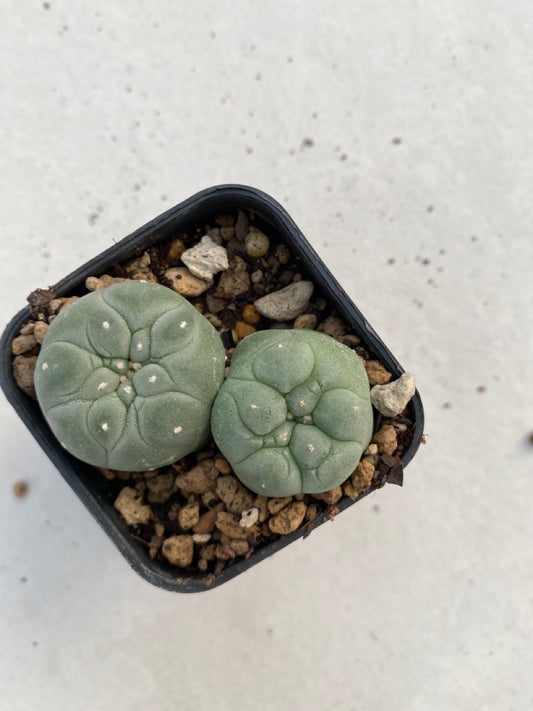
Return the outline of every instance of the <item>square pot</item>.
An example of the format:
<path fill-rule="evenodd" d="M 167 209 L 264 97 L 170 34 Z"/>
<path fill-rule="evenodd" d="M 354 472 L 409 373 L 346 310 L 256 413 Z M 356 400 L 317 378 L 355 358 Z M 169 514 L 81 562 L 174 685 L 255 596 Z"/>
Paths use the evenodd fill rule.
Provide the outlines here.
<path fill-rule="evenodd" d="M 84 294 L 86 277 L 104 273 L 115 264 L 123 263 L 162 241 L 213 222 L 213 218 L 220 213 L 242 210 L 253 212 L 259 226 L 289 248 L 304 277 L 314 282 L 316 291 L 335 309 L 369 352 L 386 367 L 395 379 L 403 373 L 401 366 L 343 290 L 283 208 L 268 195 L 250 187 L 237 185 L 224 185 L 206 189 L 167 211 L 68 275 L 52 288 L 58 297 Z M 196 592 L 210 589 L 230 579 L 309 532 L 306 526 L 285 536 L 259 544 L 248 559 L 240 558 L 227 565 L 217 576 L 173 568 L 164 562 L 149 557 L 147 550 L 136 541 L 113 505 L 114 500 L 104 477 L 96 473 L 93 467 L 71 456 L 52 435 L 37 403 L 19 388 L 13 377 L 11 343 L 29 317 L 29 306 L 17 314 L 7 326 L 0 342 L 0 383 L 8 399 L 48 456 L 134 569 L 152 584 L 175 592 Z M 423 409 L 420 397 L 417 391 L 407 406 L 411 424 L 411 440 L 402 451 L 401 459 L 404 466 L 412 459 L 417 450 L 423 434 Z M 353 501 L 344 496 L 336 507 L 342 511 L 375 489 L 375 485 Z M 313 521 L 312 529 L 326 520 L 325 512 Z"/>

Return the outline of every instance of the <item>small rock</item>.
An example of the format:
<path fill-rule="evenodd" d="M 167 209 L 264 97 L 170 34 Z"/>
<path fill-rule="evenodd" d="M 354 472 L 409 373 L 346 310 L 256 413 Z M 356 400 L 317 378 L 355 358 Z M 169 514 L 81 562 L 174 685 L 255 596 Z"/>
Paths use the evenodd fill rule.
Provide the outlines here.
<path fill-rule="evenodd" d="M 37 321 L 35 325 L 33 333 L 36 340 L 38 344 L 42 344 L 48 328 L 48 323 L 41 321 Z"/>
<path fill-rule="evenodd" d="M 216 314 L 223 310 L 226 306 L 225 302 L 221 299 L 216 298 L 210 294 L 206 294 L 206 304 L 208 309 L 211 313 Z"/>
<path fill-rule="evenodd" d="M 371 484 L 373 476 L 374 476 L 375 468 L 371 463 L 365 460 L 361 460 L 357 466 L 349 481 L 345 483 L 345 487 L 351 484 L 351 493 L 348 493 L 347 489 L 345 488 L 345 492 L 352 500 L 366 491 Z"/>
<path fill-rule="evenodd" d="M 211 533 L 196 533 L 192 535 L 192 539 L 194 543 L 199 544 L 204 544 L 210 541 L 211 537 Z"/>
<path fill-rule="evenodd" d="M 162 474 L 160 474 L 148 480 L 146 483 L 148 491 L 148 501 L 151 503 L 157 503 L 159 504 L 166 503 L 174 491 L 175 489 L 175 478 L 173 474 L 169 472 Z"/>
<path fill-rule="evenodd" d="M 397 447 L 397 436 L 395 428 L 391 425 L 383 425 L 380 429 L 373 437 L 373 441 L 378 447 L 378 452 L 381 454 L 385 454 L 392 455 Z"/>
<path fill-rule="evenodd" d="M 124 278 L 112 277 L 106 274 L 104 274 L 99 277 L 91 276 L 87 277 L 85 283 L 86 288 L 90 291 L 94 291 L 103 289 L 114 284 L 120 283 L 129 280 Z"/>
<path fill-rule="evenodd" d="M 275 252 L 275 256 L 281 265 L 285 265 L 289 262 L 291 255 L 289 248 L 285 244 L 281 244 L 277 246 Z"/>
<path fill-rule="evenodd" d="M 49 318 L 49 323 L 52 319 L 52 316 L 61 312 L 68 306 L 78 300 L 81 297 L 75 296 L 70 297 L 62 297 L 54 299 L 49 303 L 48 311 L 50 315 Z M 107 283 L 101 288 L 105 288 L 108 284 Z M 113 279 L 110 276 L 109 279 Z M 125 281 L 121 279 L 120 281 Z"/>
<path fill-rule="evenodd" d="M 235 515 L 222 511 L 217 514 L 215 525 L 220 531 L 232 539 L 246 539 L 248 532 L 245 528 L 241 526 Z"/>
<path fill-rule="evenodd" d="M 276 534 L 285 535 L 298 529 L 305 517 L 307 507 L 303 501 L 295 501 L 284 508 L 278 513 L 271 518 L 268 522 L 269 530 Z"/>
<path fill-rule="evenodd" d="M 406 372 L 397 380 L 387 384 L 375 385 L 371 390 L 371 401 L 375 408 L 382 414 L 388 417 L 393 417 L 401 413 L 415 393 L 415 378 L 412 373 Z"/>
<path fill-rule="evenodd" d="M 352 334 L 347 334 L 342 338 L 342 343 L 348 347 L 353 349 L 360 344 L 360 339 L 356 336 Z"/>
<path fill-rule="evenodd" d="M 186 267 L 172 267 L 167 269 L 164 275 L 170 286 L 173 290 L 185 297 L 193 297 L 198 296 L 205 292 L 212 284 L 212 280 L 205 280 L 193 275 Z"/>
<path fill-rule="evenodd" d="M 263 270 L 257 269 L 251 273 L 251 282 L 254 284 L 258 284 L 262 282 L 264 278 Z"/>
<path fill-rule="evenodd" d="M 248 272 L 247 266 L 243 259 L 239 256 L 235 256 L 230 260 L 229 268 L 221 274 L 214 296 L 221 299 L 229 300 L 249 290 L 250 286 L 250 278 Z"/>
<path fill-rule="evenodd" d="M 305 519 L 308 522 L 314 520 L 317 516 L 319 512 L 319 505 L 312 502 L 308 504 L 306 512 Z"/>
<path fill-rule="evenodd" d="M 228 269 L 229 264 L 226 249 L 216 244 L 208 235 L 204 235 L 198 244 L 184 252 L 181 257 L 181 261 L 186 265 L 191 273 L 195 276 L 206 281 L 212 280 L 214 275 L 223 270 Z"/>
<path fill-rule="evenodd" d="M 220 214 L 215 217 L 215 222 L 218 226 L 223 227 L 230 227 L 235 225 L 235 219 L 233 215 L 229 214 Z"/>
<path fill-rule="evenodd" d="M 341 339 L 345 336 L 346 332 L 346 326 L 344 322 L 340 317 L 336 316 L 329 316 L 320 324 L 317 330 L 331 336 L 336 339 Z"/>
<path fill-rule="evenodd" d="M 242 321 L 237 321 L 235 325 L 235 333 L 237 341 L 241 341 L 247 336 L 255 333 L 257 329 L 253 326 L 249 324 Z"/>
<path fill-rule="evenodd" d="M 312 330 L 315 328 L 317 321 L 317 316 L 314 314 L 301 314 L 295 319 L 294 324 L 294 329 L 305 329 Z"/>
<path fill-rule="evenodd" d="M 253 304 L 247 304 L 243 309 L 242 314 L 242 318 L 245 323 L 252 325 L 257 325 L 261 319 L 261 316 Z"/>
<path fill-rule="evenodd" d="M 28 357 L 23 355 L 19 355 L 14 358 L 13 365 L 13 376 L 18 386 L 28 395 L 32 398 L 36 400 L 36 394 L 34 384 L 34 373 L 37 360 L 37 356 L 32 356 Z"/>
<path fill-rule="evenodd" d="M 37 344 L 37 340 L 33 334 L 29 334 L 27 335 L 20 335 L 16 337 L 12 341 L 11 346 L 12 354 L 17 356 L 32 350 Z"/>
<path fill-rule="evenodd" d="M 253 503 L 253 496 L 238 480 L 235 476 L 231 475 L 222 476 L 217 479 L 216 491 L 220 499 L 226 504 L 227 510 L 231 513 L 241 514 L 242 512 L 251 508 Z"/>
<path fill-rule="evenodd" d="M 216 546 L 215 553 L 216 557 L 220 560 L 233 560 L 236 556 L 235 552 L 231 548 L 228 544 L 224 543 L 220 543 Z"/>
<path fill-rule="evenodd" d="M 29 335 L 34 333 L 36 323 L 45 323 L 43 322 L 37 322 L 29 321 L 22 326 L 19 331 L 19 335 Z"/>
<path fill-rule="evenodd" d="M 185 250 L 185 246 L 182 240 L 176 237 L 170 244 L 167 257 L 168 261 L 178 261 Z"/>
<path fill-rule="evenodd" d="M 206 561 L 213 561 L 216 556 L 216 544 L 208 544 L 203 546 L 199 551 L 200 558 Z"/>
<path fill-rule="evenodd" d="M 176 482 L 177 487 L 190 493 L 202 494 L 214 489 L 216 479 L 219 474 L 212 459 L 205 459 L 188 472 L 177 475 Z"/>
<path fill-rule="evenodd" d="M 235 237 L 236 231 L 234 227 L 230 226 L 225 226 L 227 227 L 220 227 L 220 231 L 219 229 L 221 239 L 227 242 L 231 240 Z"/>
<path fill-rule="evenodd" d="M 211 509 L 201 515 L 198 521 L 193 527 L 193 532 L 199 534 L 211 533 L 215 526 L 215 522 L 220 508 L 216 507 L 213 509 Z M 225 506 L 221 502 L 221 507 Z"/>
<path fill-rule="evenodd" d="M 248 255 L 253 258 L 260 258 L 266 255 L 269 249 L 270 243 L 268 238 L 264 233 L 254 227 L 244 238 L 245 248 Z"/>
<path fill-rule="evenodd" d="M 270 514 L 275 515 L 293 501 L 291 496 L 286 497 L 273 497 L 268 499 L 267 506 L 268 510 Z"/>
<path fill-rule="evenodd" d="M 235 555 L 243 556 L 247 554 L 250 547 L 248 541 L 243 539 L 232 539 L 229 544 L 230 548 L 237 554 Z"/>
<path fill-rule="evenodd" d="M 257 495 L 253 502 L 253 507 L 258 509 L 258 519 L 261 524 L 267 519 L 269 515 L 268 506 L 268 498 L 261 495 Z"/>
<path fill-rule="evenodd" d="M 162 549 L 162 554 L 171 564 L 181 568 L 187 567 L 192 564 L 194 553 L 194 544 L 191 535 L 175 535 L 168 538 L 163 542 Z"/>
<path fill-rule="evenodd" d="M 305 311 L 314 288 L 312 282 L 301 280 L 290 285 L 278 291 L 272 292 L 262 297 L 254 302 L 256 309 L 263 315 L 275 321 L 285 321 L 294 319 Z"/>
<path fill-rule="evenodd" d="M 371 442 L 363 452 L 363 456 L 373 456 L 377 454 L 378 454 L 378 447 L 376 443 Z"/>
<path fill-rule="evenodd" d="M 249 231 L 249 220 L 247 215 L 243 210 L 239 210 L 237 218 L 235 225 L 235 236 L 238 241 L 243 241 L 245 236 Z"/>
<path fill-rule="evenodd" d="M 341 486 L 338 486 L 328 491 L 316 494 L 313 494 L 313 498 L 324 502 L 329 505 L 333 505 L 337 503 L 342 497 L 342 490 Z"/>
<path fill-rule="evenodd" d="M 114 504 L 115 509 L 122 515 L 127 525 L 146 524 L 150 521 L 151 515 L 151 507 L 142 503 L 142 495 L 136 489 L 129 487 L 124 487 L 120 492 Z"/>
<path fill-rule="evenodd" d="M 254 525 L 258 521 L 259 517 L 259 508 L 253 507 L 246 511 L 242 512 L 241 518 L 239 522 L 239 525 L 244 528 L 249 528 Z"/>
<path fill-rule="evenodd" d="M 199 502 L 193 502 L 185 505 L 181 508 L 178 514 L 178 522 L 182 530 L 191 530 L 199 521 L 200 516 L 199 511 Z"/>
<path fill-rule="evenodd" d="M 215 456 L 214 464 L 218 472 L 222 474 L 230 474 L 232 470 L 229 464 L 226 459 L 221 456 Z"/>
<path fill-rule="evenodd" d="M 376 360 L 367 360 L 369 361 L 362 360 L 365 367 L 369 381 L 371 387 L 375 385 L 388 383 L 392 377 L 390 372 L 388 372 L 380 362 Z"/>

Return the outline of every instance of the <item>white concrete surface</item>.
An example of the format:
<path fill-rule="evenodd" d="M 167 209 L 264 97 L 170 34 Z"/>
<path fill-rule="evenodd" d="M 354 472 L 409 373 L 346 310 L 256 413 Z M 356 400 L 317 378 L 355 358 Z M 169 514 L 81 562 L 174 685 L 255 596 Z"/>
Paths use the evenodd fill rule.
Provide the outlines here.
<path fill-rule="evenodd" d="M 281 201 L 406 368 L 415 372 L 426 409 L 428 442 L 406 471 L 405 488 L 387 486 L 312 535 L 219 589 L 195 596 L 173 595 L 152 587 L 134 574 L 47 460 L 3 396 L 0 401 L 0 709 L 58 711 L 244 709 L 278 711 L 524 711 L 533 708 L 533 447 L 532 376 L 533 72 L 531 3 L 521 0 L 423 3 L 414 0 L 277 2 L 146 0 L 24 2 L 4 0 L 1 9 L 0 213 L 2 217 L 0 284 L 4 323 L 21 308 L 29 291 L 52 283 L 144 222 L 203 187 L 231 180 L 260 187 Z M 22 478 L 31 484 L 27 498 L 15 499 L 11 485 Z"/>

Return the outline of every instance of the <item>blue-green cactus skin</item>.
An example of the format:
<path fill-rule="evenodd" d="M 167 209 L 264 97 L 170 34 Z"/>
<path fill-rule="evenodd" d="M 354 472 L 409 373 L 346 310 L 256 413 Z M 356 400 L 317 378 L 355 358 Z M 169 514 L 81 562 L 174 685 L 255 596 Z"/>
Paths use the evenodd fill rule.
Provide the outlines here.
<path fill-rule="evenodd" d="M 142 471 L 154 469 L 177 460 L 200 447 L 209 436 L 210 409 L 223 379 L 225 352 L 216 330 L 185 298 L 160 284 L 126 281 L 86 295 L 64 309 L 48 327 L 37 362 L 34 379 L 39 403 L 47 421 L 58 440 L 71 454 L 92 465 L 127 471 Z"/>
<path fill-rule="evenodd" d="M 274 497 L 327 491 L 345 481 L 354 469 L 371 438 L 373 419 L 367 375 L 361 360 L 355 352 L 327 335 L 308 330 L 270 330 L 255 333 L 245 338 L 237 347 L 232 357 L 229 375 L 219 392 L 213 406 L 211 424 L 215 441 L 243 484 L 256 493 Z"/>

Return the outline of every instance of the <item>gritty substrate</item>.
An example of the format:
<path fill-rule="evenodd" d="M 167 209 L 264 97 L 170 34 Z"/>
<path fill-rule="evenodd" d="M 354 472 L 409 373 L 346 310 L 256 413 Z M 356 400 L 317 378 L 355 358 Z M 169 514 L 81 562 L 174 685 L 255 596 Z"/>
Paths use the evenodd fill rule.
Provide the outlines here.
<path fill-rule="evenodd" d="M 305 527 L 309 531 L 324 515 L 333 520 L 343 496 L 353 500 L 370 490 L 391 483 L 402 484 L 403 468 L 400 456 L 411 440 L 414 427 L 406 409 L 400 416 L 385 419 L 374 410 L 374 433 L 372 442 L 346 482 L 325 494 L 270 498 L 256 495 L 241 485 L 212 441 L 201 450 L 173 464 L 154 471 L 129 473 L 95 468 L 95 475 L 104 477 L 109 494 L 135 539 L 151 558 L 179 568 L 210 574 L 212 579 L 237 557 L 247 558 L 265 542 Z M 289 249 L 266 230 L 245 239 L 255 227 L 253 215 L 240 210 L 235 214 L 218 214 L 209 225 L 200 226 L 195 232 L 179 235 L 139 253 L 135 259 L 113 267 L 107 274 L 91 276 L 86 281 L 87 291 L 103 288 L 122 279 L 139 279 L 161 283 L 183 294 L 217 329 L 225 345 L 228 366 L 236 343 L 257 330 L 275 328 L 313 328 L 328 334 L 356 351 L 363 360 L 371 386 L 389 382 L 391 376 L 316 289 L 303 312 L 288 323 L 273 322 L 258 313 L 252 304 L 260 297 L 309 277 L 301 272 Z M 49 323 L 78 296 L 58 298 L 51 289 L 34 291 L 29 297 L 31 320 L 24 325 L 12 343 L 14 376 L 20 387 L 34 399 L 33 372 L 39 349 Z M 183 251 L 195 245 L 205 233 L 226 248 L 230 266 L 209 282 L 192 276 L 180 260 Z"/>

